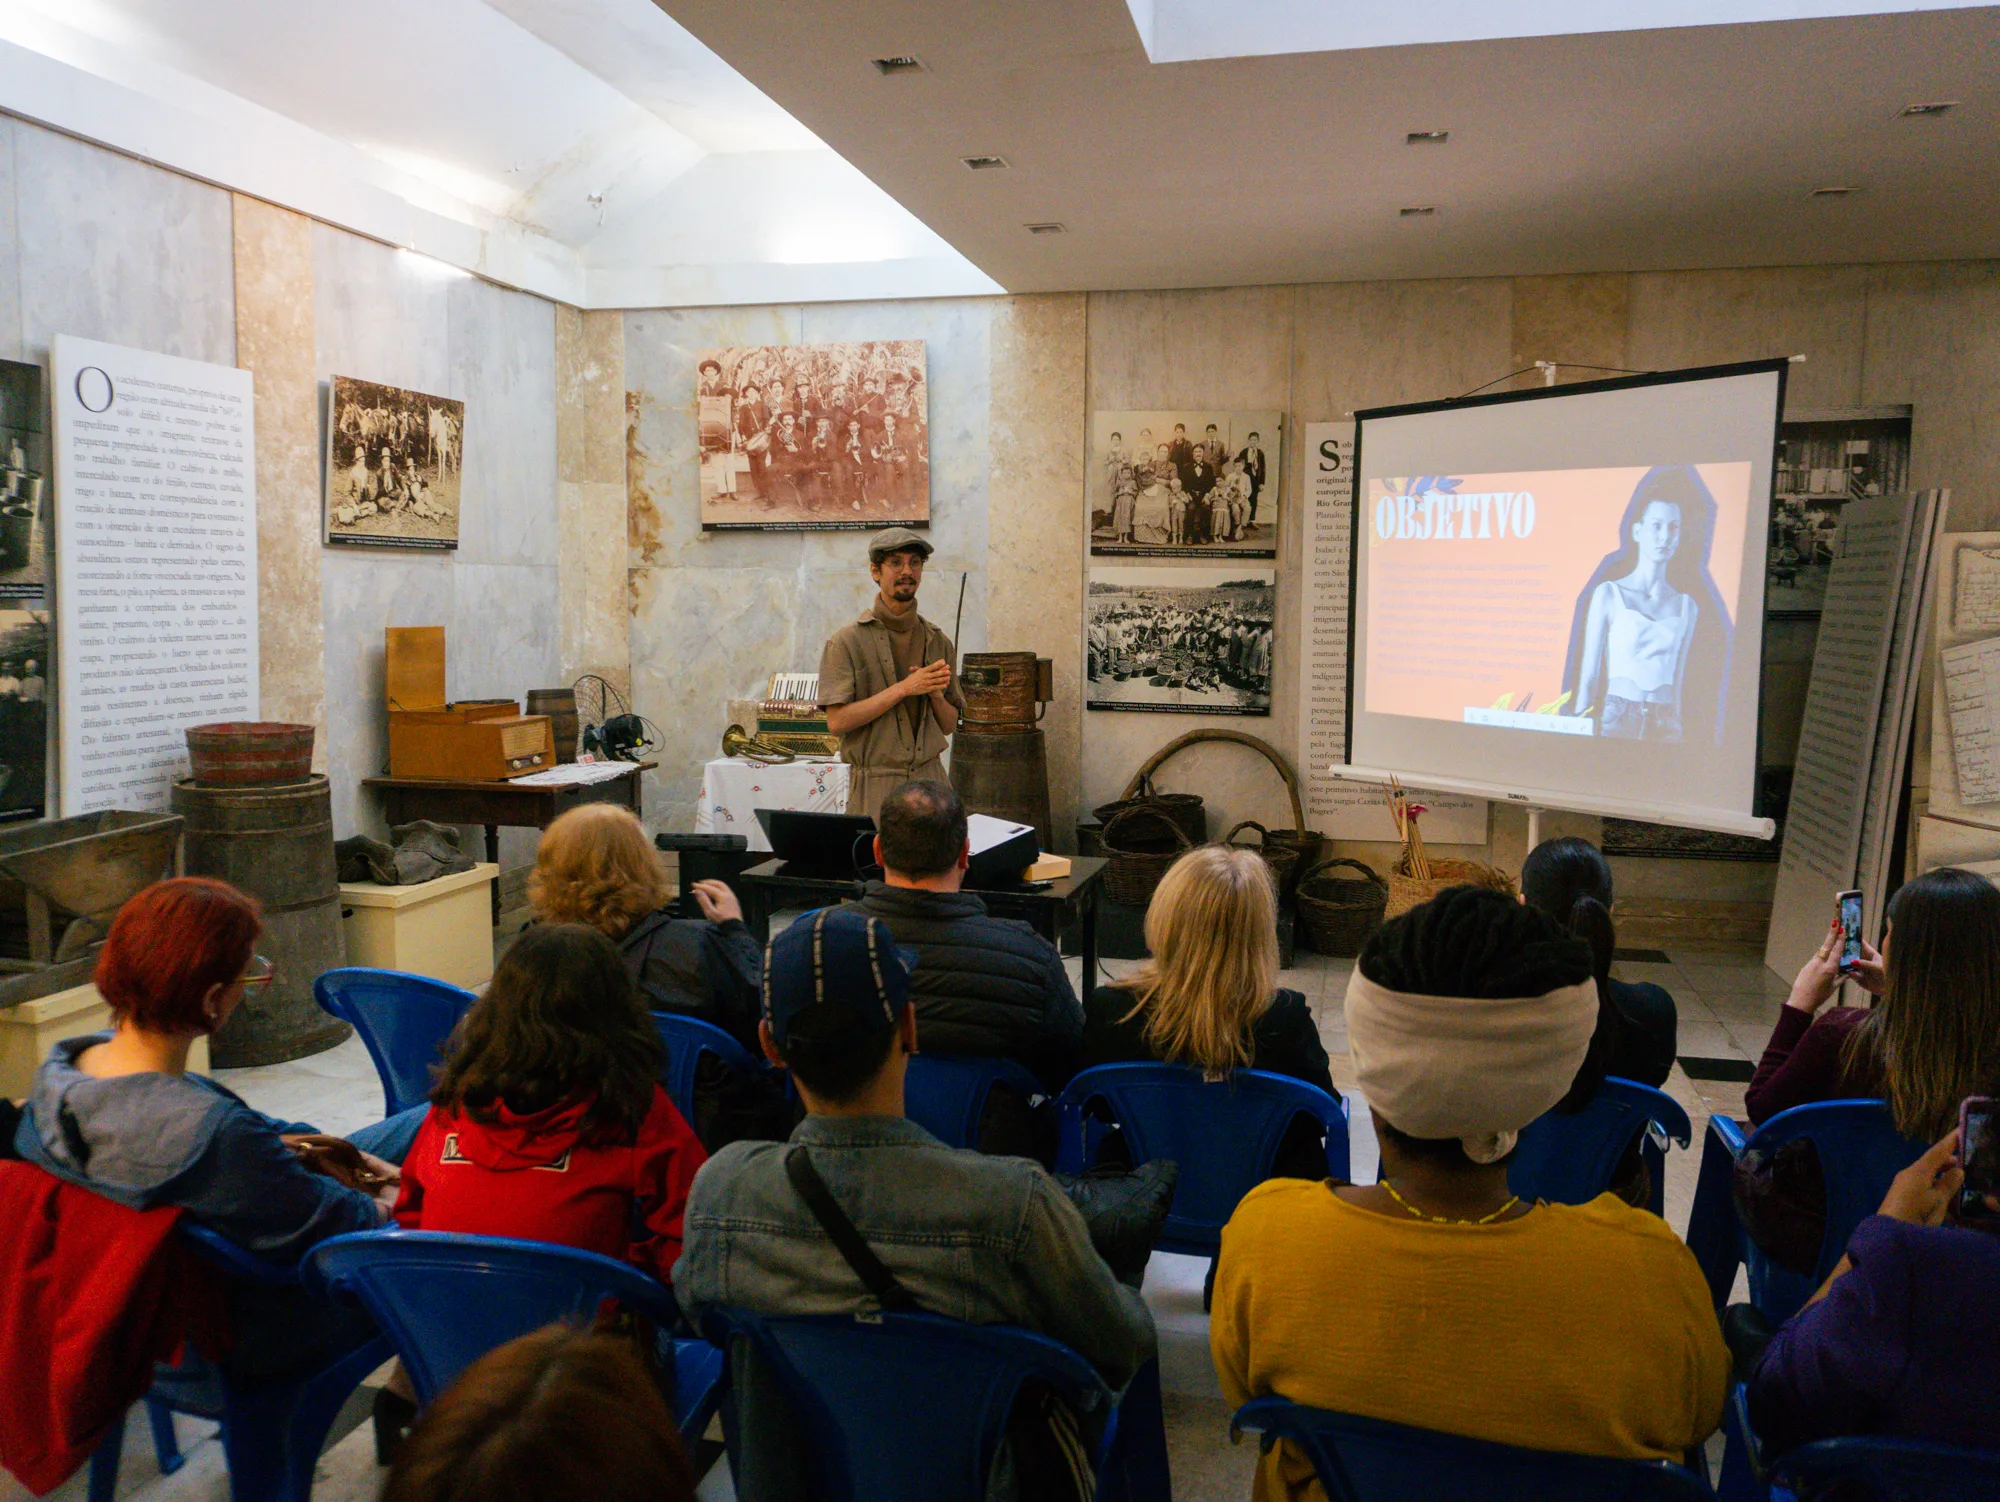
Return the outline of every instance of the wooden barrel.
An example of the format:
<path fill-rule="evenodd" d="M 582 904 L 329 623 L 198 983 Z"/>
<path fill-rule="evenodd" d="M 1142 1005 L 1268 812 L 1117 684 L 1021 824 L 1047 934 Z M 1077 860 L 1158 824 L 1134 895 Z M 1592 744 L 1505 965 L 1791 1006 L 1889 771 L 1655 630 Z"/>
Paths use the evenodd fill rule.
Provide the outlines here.
<path fill-rule="evenodd" d="M 969 727 L 964 720 L 953 740 L 950 779 L 968 811 L 1033 826 L 1043 850 L 1052 849 L 1052 823 L 1044 732 L 1035 729 L 1004 731 Z"/>
<path fill-rule="evenodd" d="M 295 783 L 310 776 L 315 727 L 279 722 L 224 722 L 186 727 L 192 777 L 204 785 L 263 785 Z"/>
<path fill-rule="evenodd" d="M 1033 652 L 966 653 L 958 675 L 967 705 L 961 722 L 984 731 L 1023 734 L 1034 730 L 1039 718 L 1037 658 Z"/>
<path fill-rule="evenodd" d="M 529 715 L 547 715 L 550 719 L 558 763 L 573 763 L 576 756 L 579 723 L 573 687 L 553 689 L 534 689 L 527 694 L 525 713 Z"/>
<path fill-rule="evenodd" d="M 173 789 L 173 810 L 184 818 L 185 873 L 220 878 L 257 898 L 263 906 L 264 931 L 257 950 L 275 964 L 276 978 L 252 990 L 211 1042 L 211 1061 L 218 1067 L 241 1067 L 281 1062 L 320 1052 L 342 1041 L 351 1029 L 318 1008 L 311 990 L 318 975 L 345 964 L 328 781 L 323 774 L 299 782 L 271 786 L 209 787 L 184 778 Z"/>

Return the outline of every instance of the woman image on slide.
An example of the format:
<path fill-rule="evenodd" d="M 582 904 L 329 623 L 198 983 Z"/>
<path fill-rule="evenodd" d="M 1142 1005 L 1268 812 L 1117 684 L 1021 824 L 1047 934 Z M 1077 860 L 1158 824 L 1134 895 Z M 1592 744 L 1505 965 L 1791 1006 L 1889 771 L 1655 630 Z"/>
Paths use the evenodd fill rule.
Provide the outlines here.
<path fill-rule="evenodd" d="M 1595 715 L 1601 736 L 1662 742 L 1720 742 L 1733 629 L 1707 565 L 1717 506 L 1695 470 L 1684 466 L 1651 469 L 1635 489 L 1620 521 L 1620 550 L 1605 557 L 1577 601 L 1565 685 L 1571 692 L 1569 713 Z"/>

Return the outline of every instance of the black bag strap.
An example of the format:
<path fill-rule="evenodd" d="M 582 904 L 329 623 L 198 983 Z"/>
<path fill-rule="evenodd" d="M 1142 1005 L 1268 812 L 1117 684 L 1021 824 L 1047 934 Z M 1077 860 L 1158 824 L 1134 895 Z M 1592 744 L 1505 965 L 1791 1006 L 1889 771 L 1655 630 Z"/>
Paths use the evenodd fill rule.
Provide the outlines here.
<path fill-rule="evenodd" d="M 784 1165 L 788 1178 L 842 1256 L 884 1310 L 898 1312 L 918 1309 L 917 1301 L 880 1260 L 847 1215 L 841 1209 L 811 1163 L 806 1147 L 794 1144 L 785 1154 Z"/>

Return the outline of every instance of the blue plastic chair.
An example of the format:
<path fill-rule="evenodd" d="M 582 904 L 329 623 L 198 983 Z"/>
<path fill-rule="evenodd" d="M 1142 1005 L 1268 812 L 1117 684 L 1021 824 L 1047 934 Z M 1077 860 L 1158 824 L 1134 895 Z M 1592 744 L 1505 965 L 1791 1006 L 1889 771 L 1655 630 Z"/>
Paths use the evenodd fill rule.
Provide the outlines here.
<path fill-rule="evenodd" d="M 1088 1108 L 1101 1101 L 1121 1130 L 1134 1166 L 1157 1158 L 1175 1161 L 1179 1171 L 1173 1202 L 1155 1246 L 1164 1250 L 1213 1257 L 1219 1249 L 1221 1231 L 1245 1193 L 1270 1177 L 1286 1128 L 1301 1113 L 1315 1121 L 1325 1132 L 1325 1160 L 1329 1176 L 1345 1180 L 1349 1174 L 1348 1104 L 1294 1078 L 1264 1071 L 1240 1069 L 1213 1083 L 1189 1066 L 1155 1063 L 1102 1065 L 1079 1073 L 1059 1096 L 1058 1170 L 1077 1174 L 1089 1168 L 1096 1152 L 1089 1138 Z"/>
<path fill-rule="evenodd" d="M 323 973 L 314 983 L 314 997 L 322 1009 L 355 1027 L 374 1062 L 385 1093 L 385 1118 L 426 1102 L 431 1086 L 431 1071 L 443 1058 L 444 1046 L 461 1017 L 477 998 L 471 992 L 432 978 L 401 972 L 350 966 Z"/>
<path fill-rule="evenodd" d="M 1026 1102 L 1049 1093 L 1023 1065 L 1007 1059 L 946 1056 L 920 1053 L 909 1058 L 905 1078 L 905 1115 L 950 1147 L 977 1149 L 981 1122 L 992 1088 L 1003 1083 Z"/>
<path fill-rule="evenodd" d="M 339 1236 L 318 1244 L 304 1258 L 305 1275 L 330 1295 L 359 1302 L 377 1322 L 402 1361 L 422 1404 L 428 1404 L 474 1361 L 504 1343 L 558 1321 L 588 1326 L 608 1299 L 647 1318 L 663 1333 L 679 1320 L 672 1292 L 631 1266 L 594 1252 L 534 1241 L 438 1232 L 388 1230 Z M 723 1355 L 703 1340 L 674 1340 L 675 1417 L 689 1441 L 699 1437 L 719 1403 Z"/>
<path fill-rule="evenodd" d="M 1509 1190 L 1525 1199 L 1567 1204 L 1586 1204 L 1610 1188 L 1612 1176 L 1634 1140 L 1642 1135 L 1641 1154 L 1650 1171 L 1649 1210 L 1663 1217 L 1665 1144 L 1671 1140 L 1684 1149 L 1691 1144 L 1691 1123 L 1684 1109 L 1662 1091 L 1628 1080 L 1610 1076 L 1583 1111 L 1567 1115 L 1549 1111 L 1522 1130 L 1508 1173 Z"/>
<path fill-rule="evenodd" d="M 244 1381 L 198 1360 L 159 1376 L 146 1402 L 161 1471 L 170 1475 L 183 1463 L 170 1422 L 173 1411 L 220 1422 L 233 1502 L 309 1502 L 318 1458 L 332 1423 L 359 1382 L 393 1355 L 389 1342 L 375 1336 L 316 1369 L 276 1381 Z M 183 1219 L 178 1232 L 201 1257 L 217 1266 L 229 1278 L 278 1287 L 301 1287 L 300 1271 L 261 1259 L 205 1228 Z M 109 1502 L 115 1494 L 123 1440 L 123 1424 L 114 1425 L 90 1463 L 89 1502 Z"/>
<path fill-rule="evenodd" d="M 1262 1397 L 1245 1404 L 1232 1420 L 1232 1436 L 1247 1428 L 1264 1434 L 1266 1446 L 1280 1437 L 1293 1442 L 1308 1458 L 1330 1502 L 1599 1502 L 1702 1502 L 1711 1497 L 1705 1478 L 1689 1468 L 1666 1461 L 1624 1460 L 1527 1449 L 1300 1406 L 1280 1397 Z"/>
<path fill-rule="evenodd" d="M 679 1013 L 655 1011 L 651 1014 L 667 1055 L 660 1079 L 674 1105 L 691 1125 L 695 1122 L 695 1085 L 701 1055 L 713 1055 L 730 1069 L 747 1072 L 766 1072 L 773 1067 L 753 1055 L 725 1030 L 699 1019 Z"/>
<path fill-rule="evenodd" d="M 1843 1100 L 1810 1104 L 1779 1113 L 1747 1136 L 1743 1127 L 1727 1117 L 1711 1116 L 1686 1240 L 1707 1278 L 1718 1311 L 1728 1300 L 1738 1267 L 1747 1265 L 1752 1302 L 1776 1325 L 1796 1313 L 1837 1264 L 1856 1225 L 1878 1209 L 1893 1177 L 1927 1149 L 1897 1133 L 1885 1103 L 1872 1100 Z M 1749 1239 L 1737 1217 L 1732 1192 L 1735 1161 L 1749 1148 L 1773 1149 L 1801 1137 L 1814 1142 L 1826 1187 L 1827 1223 L 1814 1272 L 1805 1276 L 1777 1265 Z"/>
<path fill-rule="evenodd" d="M 1733 1389 L 1725 1417 L 1730 1454 L 1748 1458 L 1740 1468 L 1727 1462 L 1718 1494 L 1726 1502 L 1790 1502 L 1827 1494 L 1831 1487 L 1843 1499 L 1865 1497 L 1874 1502 L 1991 1502 L 2000 1495 L 2000 1452 L 1876 1436 L 1843 1437 L 1811 1442 L 1772 1460 L 1764 1456 L 1761 1441 L 1749 1424 L 1745 1387 L 1739 1383 Z"/>
<path fill-rule="evenodd" d="M 1119 1403 L 1085 1359 L 1056 1341 L 1016 1327 L 971 1324 L 923 1313 L 778 1318 L 727 1308 L 708 1313 L 703 1332 L 721 1350 L 747 1340 L 786 1394 L 818 1502 L 983 1502 L 991 1464 L 1023 1381 L 1045 1383 L 1082 1418 L 1091 1449 L 1100 1502 L 1169 1502 L 1171 1494 L 1156 1363 L 1147 1363 Z M 732 1400 L 725 1398 L 722 1417 L 732 1472 L 740 1474 L 743 1440 Z"/>

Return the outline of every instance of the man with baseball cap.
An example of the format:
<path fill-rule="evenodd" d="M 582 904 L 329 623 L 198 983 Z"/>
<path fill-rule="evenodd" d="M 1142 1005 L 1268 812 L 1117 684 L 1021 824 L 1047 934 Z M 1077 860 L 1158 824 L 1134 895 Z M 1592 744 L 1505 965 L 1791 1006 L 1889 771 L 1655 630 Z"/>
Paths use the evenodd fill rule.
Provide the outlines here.
<path fill-rule="evenodd" d="M 828 730 L 842 738 L 841 756 L 851 766 L 847 813 L 874 817 L 884 796 L 908 780 L 949 781 L 941 759 L 965 703 L 953 672 L 954 648 L 950 638 L 917 612 L 917 594 L 932 544 L 915 531 L 895 526 L 872 535 L 869 541 L 870 572 L 879 589 L 868 610 L 833 634 L 823 649 L 819 675 L 819 702 L 827 709 Z"/>
<path fill-rule="evenodd" d="M 724 1147 L 701 1167 L 686 1202 L 683 1254 L 673 1270 L 674 1292 L 697 1327 L 708 1309 L 731 1307 L 768 1315 L 864 1314 L 881 1308 L 922 1310 L 976 1323 L 1020 1325 L 1055 1339 L 1090 1361 L 1113 1387 L 1122 1387 L 1156 1351 L 1153 1321 L 1137 1290 L 1120 1283 L 1093 1248 L 1083 1219 L 1056 1182 L 1031 1160 L 947 1148 L 904 1115 L 904 1072 L 918 1039 L 908 983 L 916 952 L 897 945 L 886 924 L 852 909 L 824 909 L 803 915 L 773 940 L 766 955 L 760 1036 L 768 1059 L 787 1068 L 808 1114 L 785 1143 L 742 1140 Z M 794 1428 L 761 1381 L 737 1387 L 745 1454 L 759 1453 L 759 1464 L 783 1466 Z"/>

